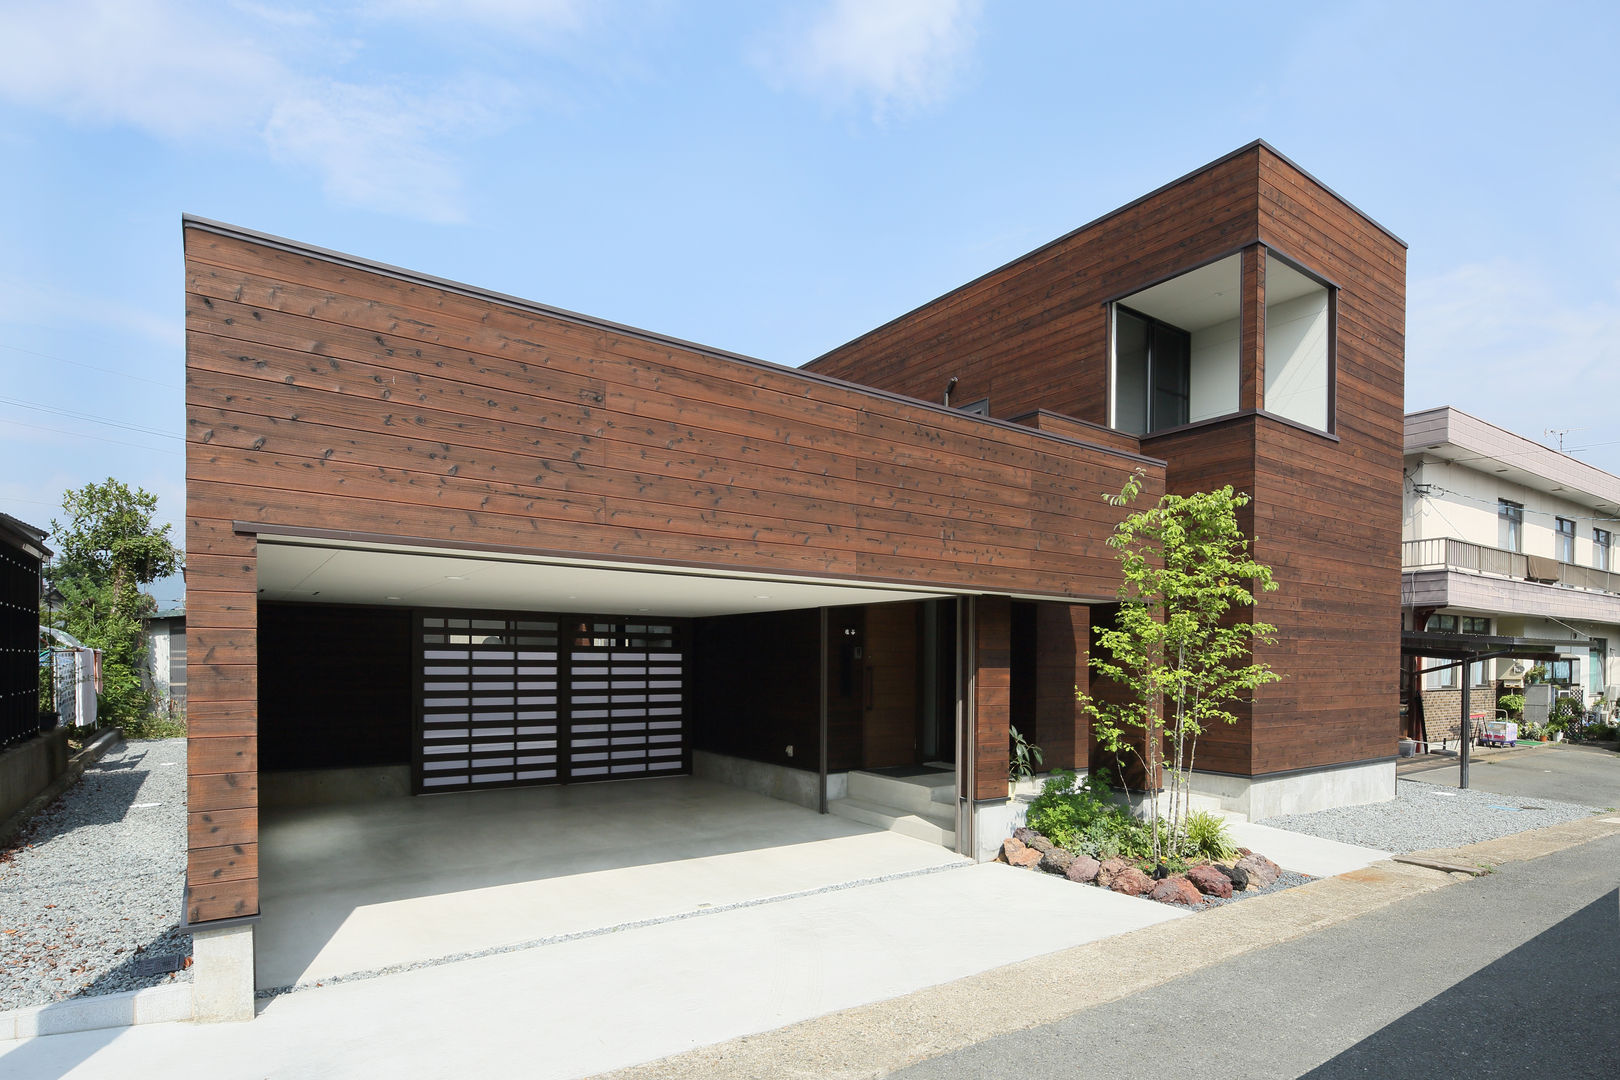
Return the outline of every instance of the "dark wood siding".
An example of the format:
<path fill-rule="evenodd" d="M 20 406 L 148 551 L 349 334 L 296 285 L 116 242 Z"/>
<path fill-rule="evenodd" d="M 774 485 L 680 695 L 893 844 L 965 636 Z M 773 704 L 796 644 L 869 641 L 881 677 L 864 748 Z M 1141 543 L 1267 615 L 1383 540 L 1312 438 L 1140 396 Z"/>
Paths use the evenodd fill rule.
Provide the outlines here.
<path fill-rule="evenodd" d="M 266 603 L 260 611 L 259 657 L 266 676 L 259 686 L 259 767 L 264 771 L 410 764 L 412 667 L 411 613 L 408 609 Z"/>
<path fill-rule="evenodd" d="M 973 795 L 975 800 L 1004 799 L 1008 796 L 1008 773 L 1010 744 L 1012 603 L 1005 597 L 981 597 L 976 601 L 974 651 L 976 666 L 974 683 L 975 751 Z"/>
<path fill-rule="evenodd" d="M 865 657 L 866 679 L 862 732 L 864 769 L 915 764 L 917 755 L 918 716 L 918 626 L 920 603 L 900 603 L 869 606 L 866 611 Z"/>

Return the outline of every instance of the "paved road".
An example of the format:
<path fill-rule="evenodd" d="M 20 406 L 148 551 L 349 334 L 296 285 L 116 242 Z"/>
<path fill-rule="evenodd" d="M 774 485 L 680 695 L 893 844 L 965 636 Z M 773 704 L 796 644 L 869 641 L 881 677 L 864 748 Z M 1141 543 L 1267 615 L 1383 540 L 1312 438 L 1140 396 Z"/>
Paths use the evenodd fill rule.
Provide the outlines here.
<path fill-rule="evenodd" d="M 1620 836 L 1611 836 L 1401 903 L 1307 937 L 1249 954 L 1148 991 L 1036 1029 L 999 1037 L 891 1075 L 906 1080 L 1010 1080 L 1025 1077 L 1217 1077 L 1404 1078 L 1538 1076 L 1613 1078 L 1620 1070 Z"/>
<path fill-rule="evenodd" d="M 1605 808 L 1620 808 L 1620 753 L 1591 747 L 1550 746 L 1543 748 L 1524 748 L 1471 762 L 1470 788 L 1521 798 L 1558 800 Z M 1440 768 L 1410 767 L 1400 769 L 1401 778 L 1457 788 L 1459 768 L 1454 764 Z"/>

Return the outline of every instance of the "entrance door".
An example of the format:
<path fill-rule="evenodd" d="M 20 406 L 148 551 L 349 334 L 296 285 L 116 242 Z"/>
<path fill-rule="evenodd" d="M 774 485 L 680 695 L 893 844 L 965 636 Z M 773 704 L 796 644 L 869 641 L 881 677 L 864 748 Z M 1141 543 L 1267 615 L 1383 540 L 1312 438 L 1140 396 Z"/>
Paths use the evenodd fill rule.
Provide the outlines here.
<path fill-rule="evenodd" d="M 956 643 L 956 600 L 924 601 L 919 633 L 919 668 L 918 755 L 920 763 L 954 764 L 956 759 L 957 654 Z"/>

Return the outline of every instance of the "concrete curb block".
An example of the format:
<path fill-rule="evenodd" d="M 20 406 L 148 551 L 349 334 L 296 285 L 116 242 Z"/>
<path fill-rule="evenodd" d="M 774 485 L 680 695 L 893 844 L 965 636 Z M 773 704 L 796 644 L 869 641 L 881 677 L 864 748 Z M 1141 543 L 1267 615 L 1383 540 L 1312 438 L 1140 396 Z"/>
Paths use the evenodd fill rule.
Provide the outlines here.
<path fill-rule="evenodd" d="M 9 844 L 33 818 L 63 794 L 81 778 L 85 770 L 117 745 L 122 743 L 121 733 L 115 728 L 103 732 L 70 759 L 64 772 L 35 798 L 0 825 L 0 848 Z"/>
<path fill-rule="evenodd" d="M 191 1020 L 193 1013 L 192 987 L 190 982 L 76 999 L 0 1012 L 0 1042 L 41 1036 L 142 1024 Z"/>
<path fill-rule="evenodd" d="M 1011 965 L 899 997 L 603 1074 L 604 1080 L 751 1080 L 762 1075 L 783 1078 L 875 1078 L 999 1035 L 1031 1029 L 1164 984 L 1206 967 L 1343 923 L 1401 901 L 1470 879 L 1387 859 L 1363 869 Z M 1492 868 L 1507 862 L 1526 861 L 1620 832 L 1620 826 L 1594 817 L 1451 850 L 1412 854 Z"/>

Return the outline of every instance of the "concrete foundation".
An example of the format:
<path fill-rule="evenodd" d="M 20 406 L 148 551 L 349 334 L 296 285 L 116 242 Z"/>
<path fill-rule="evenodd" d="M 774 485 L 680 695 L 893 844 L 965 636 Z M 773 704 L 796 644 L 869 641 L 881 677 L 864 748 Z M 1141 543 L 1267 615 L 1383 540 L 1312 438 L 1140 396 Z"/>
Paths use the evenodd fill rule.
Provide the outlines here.
<path fill-rule="evenodd" d="M 222 1022 L 251 1020 L 254 1015 L 255 974 L 254 967 L 254 924 L 248 923 L 209 929 L 199 928 L 193 931 L 192 1005 L 194 1019 L 200 1022 Z"/>
<path fill-rule="evenodd" d="M 729 785 L 812 809 L 820 808 L 819 772 L 786 767 L 696 749 L 693 753 L 692 776 Z M 847 795 L 847 773 L 828 773 L 828 801 L 843 798 Z"/>
<path fill-rule="evenodd" d="M 403 797 L 411 795 L 410 769 L 408 765 L 307 770 L 280 772 L 261 772 L 259 778 L 259 799 L 261 807 L 273 808 L 337 804 Z"/>
<path fill-rule="evenodd" d="M 67 728 L 57 728 L 0 753 L 0 823 L 4 822 L 28 804 L 66 770 L 69 758 L 68 733 Z"/>
<path fill-rule="evenodd" d="M 1252 821 L 1289 814 L 1304 813 L 1335 807 L 1389 801 L 1395 797 L 1396 765 L 1392 756 L 1389 760 L 1307 771 L 1274 778 L 1262 777 L 1251 778 L 1195 771 L 1192 780 L 1193 794 L 1207 798 L 1220 810 L 1242 814 Z"/>

